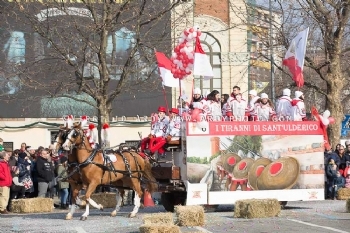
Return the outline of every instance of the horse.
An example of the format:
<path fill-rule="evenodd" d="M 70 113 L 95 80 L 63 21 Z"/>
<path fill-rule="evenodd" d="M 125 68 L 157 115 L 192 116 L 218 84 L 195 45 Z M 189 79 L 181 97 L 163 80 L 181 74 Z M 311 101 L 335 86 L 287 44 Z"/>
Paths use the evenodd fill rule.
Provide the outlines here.
<path fill-rule="evenodd" d="M 143 193 L 141 187 L 141 180 L 145 180 L 147 185 L 147 190 L 151 193 L 157 190 L 158 185 L 151 171 L 152 166 L 148 160 L 144 160 L 140 155 L 135 152 L 129 151 L 114 152 L 114 154 L 118 160 L 114 162 L 108 161 L 108 157 L 104 155 L 102 150 L 98 150 L 91 148 L 86 136 L 83 131 L 80 124 L 75 124 L 71 130 L 67 132 L 66 141 L 61 145 L 64 150 L 69 151 L 72 147 L 72 152 L 68 157 L 69 161 L 76 161 L 81 181 L 86 187 L 86 212 L 81 216 L 81 220 L 86 220 L 89 213 L 89 203 L 96 208 L 102 210 L 103 206 L 98 204 L 91 199 L 91 195 L 99 184 L 109 184 L 119 188 L 119 195 L 116 196 L 117 200 L 117 204 L 115 209 L 110 215 L 115 216 L 120 209 L 123 192 L 120 185 L 124 188 L 129 187 L 135 191 L 134 208 L 128 217 L 135 217 L 141 205 L 140 201 Z M 67 214 L 66 219 L 74 214 L 74 208 Z M 73 191 L 72 200 L 76 198 Z"/>
<path fill-rule="evenodd" d="M 71 220 L 75 211 L 76 205 L 77 204 L 81 204 L 81 201 L 79 197 L 79 191 L 83 189 L 84 185 L 79 174 L 76 166 L 77 162 L 76 153 L 76 148 L 72 148 L 71 152 L 68 156 L 68 164 L 67 173 L 68 175 L 67 180 L 69 183 L 71 187 L 72 195 L 72 203 L 70 211 L 66 216 L 65 220 Z M 61 125 L 59 130 L 55 137 L 55 140 L 53 144 L 53 148 L 57 151 L 62 148 L 62 146 L 65 141 L 68 134 L 70 130 L 67 126 Z"/>

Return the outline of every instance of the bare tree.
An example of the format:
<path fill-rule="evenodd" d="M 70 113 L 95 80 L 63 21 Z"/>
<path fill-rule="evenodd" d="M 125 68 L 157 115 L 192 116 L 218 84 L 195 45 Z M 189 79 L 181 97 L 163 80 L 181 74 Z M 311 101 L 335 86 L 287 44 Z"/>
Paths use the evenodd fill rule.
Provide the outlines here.
<path fill-rule="evenodd" d="M 11 3 L 1 3 L 7 15 L 2 15 L 2 22 L 6 24 L 5 31 L 9 34 L 7 44 L 4 45 L 5 63 L 8 67 L 3 70 L 6 75 L 6 82 L 17 82 L 38 94 L 33 96 L 48 96 L 42 100 L 42 106 L 59 106 L 63 108 L 75 99 L 81 106 L 75 105 L 74 109 L 90 113 L 97 109 L 99 128 L 103 122 L 109 122 L 112 110 L 112 104 L 120 94 L 128 92 L 133 94 L 141 89 L 151 91 L 160 86 L 158 71 L 154 56 L 154 48 L 168 53 L 171 48 L 171 11 L 183 1 L 125 0 L 121 1 L 111 0 L 82 0 L 75 4 L 65 0 L 53 0 L 41 3 L 27 2 L 15 0 Z M 28 99 L 28 90 L 25 94 L 18 90 L 19 95 L 8 95 L 9 99 Z M 25 48 L 27 40 L 32 45 L 31 52 Z M 31 34 L 26 36 L 23 32 Z M 53 102 L 52 97 L 56 98 Z"/>
<path fill-rule="evenodd" d="M 275 16 L 272 20 L 268 17 L 265 22 L 272 23 L 273 31 L 273 43 L 271 44 L 266 35 L 265 31 L 257 28 L 257 32 L 264 49 L 269 50 L 273 45 L 273 49 L 282 60 L 285 51 L 289 46 L 290 42 L 298 32 L 307 27 L 310 28 L 304 72 L 305 84 L 304 89 L 309 98 L 316 101 L 308 101 L 310 106 L 316 104 L 323 109 L 329 109 L 336 122 L 329 127 L 329 138 L 332 145 L 339 143 L 341 133 L 340 130 L 344 114 L 344 110 L 350 97 L 348 88 L 349 82 L 349 66 L 347 65 L 349 60 L 349 34 L 350 0 L 344 0 L 339 1 L 333 0 L 299 0 L 289 1 L 277 0 L 271 5 L 274 15 L 283 17 L 279 20 Z M 275 61 L 274 65 L 281 73 L 277 78 L 276 86 L 279 88 L 295 86 L 288 71 Z M 247 10 L 247 16 L 251 16 L 249 10 L 260 8 L 249 1 L 246 2 Z M 270 60 L 270 58 L 263 51 L 258 53 L 261 59 Z M 237 16 L 242 17 L 241 9 L 236 8 L 232 5 L 232 9 L 237 12 Z M 267 0 L 263 0 L 259 3 L 267 7 L 269 3 Z M 242 22 L 248 23 L 252 20 L 248 18 L 242 18 Z M 269 9 L 265 7 L 268 13 Z"/>

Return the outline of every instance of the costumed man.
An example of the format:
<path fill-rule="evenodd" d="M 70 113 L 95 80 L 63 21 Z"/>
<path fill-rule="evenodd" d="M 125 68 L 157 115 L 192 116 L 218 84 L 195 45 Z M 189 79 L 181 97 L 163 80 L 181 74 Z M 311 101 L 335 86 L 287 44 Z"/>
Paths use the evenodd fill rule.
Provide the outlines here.
<path fill-rule="evenodd" d="M 232 94 L 231 92 L 229 100 L 230 102 L 233 98 L 234 100 L 239 93 L 240 95 L 240 87 L 238 86 L 234 86 L 233 89 Z"/>
<path fill-rule="evenodd" d="M 292 101 L 290 97 L 291 93 L 291 90 L 287 88 L 288 89 L 284 89 L 282 94 L 283 94 L 278 100 L 276 106 L 276 111 L 277 115 L 280 120 L 289 120 L 291 119 L 292 111 Z"/>
<path fill-rule="evenodd" d="M 304 97 L 303 92 L 299 91 L 295 91 L 295 97 L 292 101 L 292 120 L 297 121 L 305 121 L 307 120 L 305 106 L 304 101 Z"/>
<path fill-rule="evenodd" d="M 143 152 L 146 154 L 140 154 L 141 156 L 148 155 L 153 155 L 156 151 L 158 152 L 158 156 L 165 157 L 165 151 L 163 147 L 166 142 L 165 138 L 169 122 L 169 118 L 166 115 L 166 108 L 162 106 L 161 105 L 158 109 L 158 113 L 157 115 L 158 119 L 151 125 L 151 132 L 147 138 L 142 139 L 141 144 L 141 152 Z M 148 144 L 148 150 L 147 148 L 146 150 L 147 146 Z"/>
<path fill-rule="evenodd" d="M 276 115 L 272 102 L 268 97 L 269 96 L 265 93 L 263 93 L 260 95 L 260 99 L 256 102 L 254 107 L 254 111 L 252 115 L 253 119 L 253 121 L 267 121 L 272 120 L 272 118 L 276 116 Z"/>
<path fill-rule="evenodd" d="M 237 94 L 234 99 L 232 97 L 230 102 L 228 102 L 228 107 L 226 115 L 227 116 L 231 119 L 233 118 L 236 121 L 243 121 L 245 117 L 247 109 L 247 102 L 243 99 L 241 94 Z"/>
<path fill-rule="evenodd" d="M 207 102 L 204 106 L 203 111 L 204 109 L 204 114 L 206 115 L 207 121 L 221 121 L 222 119 L 222 115 L 220 97 L 220 93 L 216 90 L 214 90 L 208 95 L 206 103 Z"/>
<path fill-rule="evenodd" d="M 170 119 L 166 135 L 167 133 L 166 141 L 170 144 L 179 144 L 180 142 L 180 134 L 181 120 L 178 114 L 180 114 L 179 113 L 178 109 L 174 108 L 173 108 L 169 111 L 170 113 Z"/>

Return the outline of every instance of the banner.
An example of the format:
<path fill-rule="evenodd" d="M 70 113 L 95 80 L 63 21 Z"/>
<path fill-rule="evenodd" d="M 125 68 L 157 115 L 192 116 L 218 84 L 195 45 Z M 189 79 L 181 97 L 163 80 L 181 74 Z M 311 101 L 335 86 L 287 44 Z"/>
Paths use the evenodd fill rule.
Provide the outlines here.
<path fill-rule="evenodd" d="M 292 121 L 280 122 L 252 121 L 223 121 L 219 122 L 209 122 L 209 128 L 200 128 L 196 122 L 188 122 L 187 133 L 188 136 L 211 135 L 213 136 L 218 135 L 323 135 L 323 132 L 320 126 L 320 122 L 314 121 L 302 121 L 298 122 Z"/>

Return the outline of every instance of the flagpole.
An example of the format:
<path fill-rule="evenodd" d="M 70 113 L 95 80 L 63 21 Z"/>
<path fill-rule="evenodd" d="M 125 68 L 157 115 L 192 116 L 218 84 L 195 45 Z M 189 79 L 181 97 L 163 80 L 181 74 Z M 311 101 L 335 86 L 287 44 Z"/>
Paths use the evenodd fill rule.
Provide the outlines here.
<path fill-rule="evenodd" d="M 180 95 L 179 93 L 180 107 L 180 116 L 182 116 L 182 98 L 181 100 L 182 90 L 181 84 L 181 80 L 179 77 L 179 87 Z"/>
<path fill-rule="evenodd" d="M 160 74 L 161 74 L 160 70 L 158 65 L 157 65 L 160 78 L 162 82 L 163 95 L 164 97 L 165 102 L 168 115 L 169 115 L 169 109 L 168 102 L 166 96 L 165 88 L 163 83 L 163 79 Z M 155 48 L 154 49 L 155 55 L 156 53 L 157 52 Z"/>
<path fill-rule="evenodd" d="M 269 0 L 269 15 L 270 19 L 269 26 L 269 34 L 270 52 L 270 59 L 271 67 L 270 72 L 271 94 L 271 98 L 274 104 L 275 104 L 275 86 L 274 69 L 274 65 L 273 48 L 273 41 L 272 34 L 273 30 L 272 23 L 272 5 L 271 0 Z"/>

